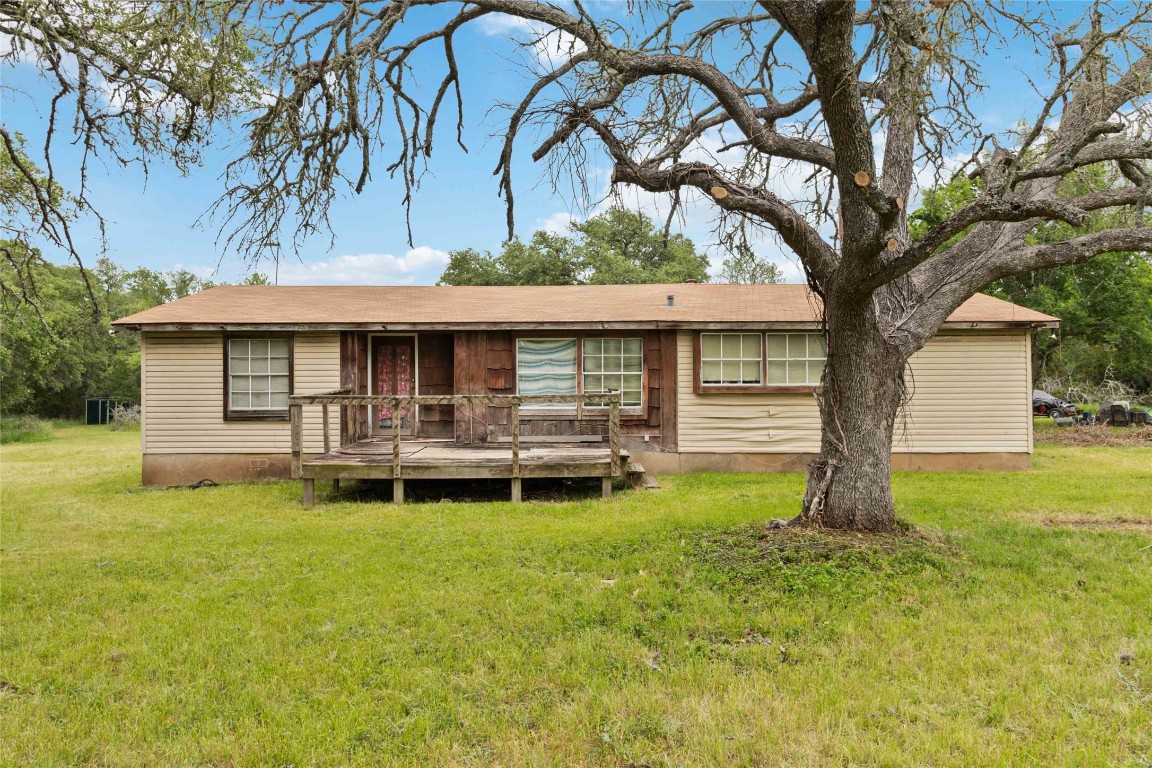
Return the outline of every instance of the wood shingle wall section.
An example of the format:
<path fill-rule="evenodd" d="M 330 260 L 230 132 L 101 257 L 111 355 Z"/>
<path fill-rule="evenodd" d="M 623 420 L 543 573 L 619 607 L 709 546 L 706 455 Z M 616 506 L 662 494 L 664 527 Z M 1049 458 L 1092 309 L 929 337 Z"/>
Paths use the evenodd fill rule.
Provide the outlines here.
<path fill-rule="evenodd" d="M 142 337 L 142 399 L 143 407 L 142 442 L 144 454 L 173 454 L 284 453 L 290 451 L 290 429 L 287 421 L 223 421 L 224 339 L 220 333 L 179 334 L 145 333 Z M 294 337 L 294 384 L 297 391 L 307 392 L 338 389 L 341 381 L 341 341 L 338 333 L 296 333 Z M 320 407 L 305 407 L 304 412 L 305 451 L 320 452 L 323 446 Z"/>
<path fill-rule="evenodd" d="M 900 453 L 1029 453 L 1031 427 L 1028 331 L 984 332 L 956 332 L 937 335 L 909 361 L 907 379 L 911 399 L 898 416 L 893 451 Z M 820 445 L 820 420 L 815 398 L 810 394 L 696 394 L 693 390 L 693 332 L 678 332 L 680 360 L 678 383 L 679 451 L 685 453 L 774 453 L 803 454 L 818 453 Z"/>
<path fill-rule="evenodd" d="M 486 394 L 488 333 L 484 331 L 463 331 L 454 333 L 454 394 L 464 395 L 471 394 Z M 487 406 L 475 405 L 456 407 L 455 424 L 456 438 L 458 442 L 484 442 L 487 429 L 488 410 Z"/>
<path fill-rule="evenodd" d="M 418 385 L 418 395 L 452 395 L 454 384 L 454 335 L 447 333 L 419 334 L 417 343 Z M 419 437 L 450 438 L 454 437 L 454 408 L 450 406 L 419 406 Z"/>
<path fill-rule="evenodd" d="M 486 368 L 486 385 L 489 394 L 514 394 L 516 390 L 516 344 L 512 333 L 507 331 L 489 331 L 487 335 L 487 341 L 485 362 Z"/>

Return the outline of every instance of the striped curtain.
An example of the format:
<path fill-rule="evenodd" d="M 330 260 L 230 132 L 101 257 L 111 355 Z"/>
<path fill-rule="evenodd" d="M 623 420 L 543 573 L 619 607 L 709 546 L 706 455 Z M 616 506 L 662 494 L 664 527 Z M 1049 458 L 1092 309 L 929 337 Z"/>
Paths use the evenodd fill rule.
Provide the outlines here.
<path fill-rule="evenodd" d="M 536 340 L 520 339 L 517 348 L 517 374 L 519 395 L 530 395 L 572 394 L 577 392 L 577 345 L 575 339 L 546 339 Z"/>

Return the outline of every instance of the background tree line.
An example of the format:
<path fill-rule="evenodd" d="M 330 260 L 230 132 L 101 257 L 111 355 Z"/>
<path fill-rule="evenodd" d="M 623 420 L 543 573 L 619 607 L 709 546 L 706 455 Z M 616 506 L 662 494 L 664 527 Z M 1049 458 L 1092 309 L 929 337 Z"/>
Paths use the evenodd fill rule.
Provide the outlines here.
<path fill-rule="evenodd" d="M 78 265 L 57 265 L 37 258 L 22 260 L 34 282 L 38 299 L 34 302 L 8 287 L 15 285 L 10 258 L 0 262 L 0 280 L 6 288 L 0 294 L 0 320 L 3 342 L 0 346 L 0 411 L 4 414 L 30 414 L 48 418 L 82 416 L 85 398 L 105 396 L 140 402 L 140 359 L 138 335 L 131 333 L 112 333 L 111 320 L 201 291 L 215 284 L 185 270 L 156 271 L 145 268 L 126 270 L 104 257 L 85 273 Z M 11 242 L 0 242 L 0 250 L 13 255 L 21 247 Z M 245 282 L 252 284 L 266 284 L 265 276 L 256 273 Z"/>

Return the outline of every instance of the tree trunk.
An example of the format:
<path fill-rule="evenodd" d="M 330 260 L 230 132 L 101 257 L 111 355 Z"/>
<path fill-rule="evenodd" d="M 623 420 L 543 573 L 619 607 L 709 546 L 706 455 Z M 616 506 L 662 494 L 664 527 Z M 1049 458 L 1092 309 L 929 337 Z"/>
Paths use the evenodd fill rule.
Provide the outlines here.
<path fill-rule="evenodd" d="M 876 326 L 871 297 L 854 302 L 833 301 L 826 305 L 828 354 L 820 399 L 822 429 L 821 456 L 809 466 L 802 521 L 830 528 L 875 532 L 892 531 L 896 526 L 891 485 L 891 451 L 894 426 L 904 390 L 904 355 L 884 338 Z"/>

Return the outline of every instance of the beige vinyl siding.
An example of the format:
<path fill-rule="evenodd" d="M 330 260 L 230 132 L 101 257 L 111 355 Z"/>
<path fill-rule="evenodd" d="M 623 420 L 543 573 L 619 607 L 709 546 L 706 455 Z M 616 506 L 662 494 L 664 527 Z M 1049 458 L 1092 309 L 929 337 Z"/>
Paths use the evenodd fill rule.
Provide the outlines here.
<path fill-rule="evenodd" d="M 1031 400 L 1029 332 L 956 332 L 936 336 L 910 360 L 906 383 L 913 397 L 896 422 L 894 450 L 919 453 L 969 452 L 1031 452 Z"/>
<path fill-rule="evenodd" d="M 897 424 L 894 450 L 900 452 L 933 453 L 1031 452 L 1031 427 L 1028 332 L 967 332 L 936 336 L 909 363 L 909 386 L 913 388 L 912 398 Z M 812 394 L 694 394 L 693 389 L 693 348 L 691 331 L 678 333 L 678 393 L 679 451 L 686 453 L 811 453 L 819 451 L 819 413 Z"/>
<path fill-rule="evenodd" d="M 693 332 L 681 332 L 677 334 L 678 385 L 678 451 L 685 453 L 804 453 L 819 451 L 819 414 L 814 397 L 810 394 L 694 394 L 693 389 Z"/>
<path fill-rule="evenodd" d="M 225 421 L 223 415 L 223 339 L 221 334 L 169 334 L 145 333 L 142 337 L 142 436 L 144 453 L 156 454 L 189 453 L 289 453 L 292 448 L 289 422 Z M 334 333 L 316 334 L 299 333 L 294 335 L 294 392 L 304 393 L 339 389 L 340 364 L 339 335 Z M 305 452 L 321 453 L 323 440 L 320 407 L 307 405 L 304 409 Z M 339 417 L 335 408 L 330 415 L 333 440 L 338 441 Z"/>

